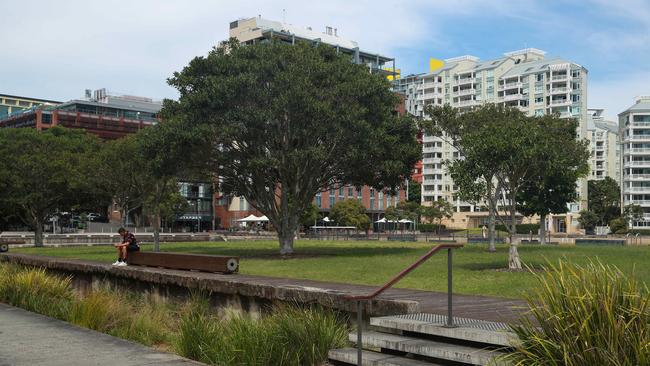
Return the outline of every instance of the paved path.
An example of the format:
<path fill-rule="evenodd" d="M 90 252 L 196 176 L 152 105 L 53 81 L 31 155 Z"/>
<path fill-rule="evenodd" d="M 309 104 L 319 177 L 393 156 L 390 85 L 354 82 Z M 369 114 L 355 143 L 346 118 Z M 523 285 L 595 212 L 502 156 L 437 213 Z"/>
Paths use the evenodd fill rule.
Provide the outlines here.
<path fill-rule="evenodd" d="M 0 366 L 85 366 L 89 365 L 126 366 L 143 366 L 147 365 L 176 366 L 198 366 L 202 364 L 172 354 L 161 352 L 145 346 L 116 338 L 108 335 L 77 327 L 71 324 L 2 304 L 0 304 Z"/>

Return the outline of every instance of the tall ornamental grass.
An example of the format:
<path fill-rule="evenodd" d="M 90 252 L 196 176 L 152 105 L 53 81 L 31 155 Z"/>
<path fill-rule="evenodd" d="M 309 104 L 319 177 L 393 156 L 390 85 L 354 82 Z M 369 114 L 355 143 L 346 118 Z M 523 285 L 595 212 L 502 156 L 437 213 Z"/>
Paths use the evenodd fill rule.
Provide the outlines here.
<path fill-rule="evenodd" d="M 515 365 L 538 366 L 595 366 L 599 365 L 622 366 L 650 365 L 650 316 L 648 288 L 632 276 L 628 277 L 615 267 L 596 262 L 581 266 L 560 261 L 557 266 L 551 265 L 542 273 L 535 274 L 540 286 L 527 297 L 533 320 L 523 319 L 521 325 L 512 328 L 522 341 L 511 355 L 506 356 L 506 360 Z"/>
<path fill-rule="evenodd" d="M 258 319 L 254 319 L 248 316 L 234 315 L 224 318 L 219 318 L 210 314 L 205 300 L 195 300 L 196 304 L 183 314 L 175 346 L 176 350 L 180 355 L 213 365 L 231 366 L 238 365 L 319 365 L 327 360 L 327 354 L 330 349 L 342 347 L 346 344 L 348 328 L 345 321 L 332 312 L 317 308 L 305 308 L 298 306 L 276 306 L 270 314 Z"/>
<path fill-rule="evenodd" d="M 69 310 L 73 303 L 74 299 L 74 292 L 71 286 L 71 279 L 68 277 L 53 276 L 46 273 L 45 269 L 28 269 L 9 264 L 0 263 L 0 301 L 7 303 L 11 305 L 59 319 L 66 320 Z"/>

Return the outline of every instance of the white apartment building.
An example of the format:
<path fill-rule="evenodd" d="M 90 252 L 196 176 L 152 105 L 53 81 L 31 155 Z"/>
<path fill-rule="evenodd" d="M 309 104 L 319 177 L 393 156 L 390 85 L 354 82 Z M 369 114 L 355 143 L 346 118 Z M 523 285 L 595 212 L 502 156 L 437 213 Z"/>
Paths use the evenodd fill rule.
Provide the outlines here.
<path fill-rule="evenodd" d="M 259 16 L 257 17 L 239 19 L 230 23 L 230 29 L 229 33 L 230 37 L 235 38 L 245 44 L 251 44 L 261 42 L 267 42 L 272 39 L 280 40 L 292 44 L 296 42 L 301 41 L 326 44 L 336 48 L 337 52 L 350 55 L 354 63 L 367 65 L 371 72 L 389 73 L 386 68 L 390 66 L 390 70 L 395 70 L 395 59 L 362 50 L 361 51 L 357 42 L 340 37 L 338 33 L 338 29 L 327 26 L 324 32 L 313 31 L 311 27 L 302 27 L 282 22 L 265 19 Z"/>
<path fill-rule="evenodd" d="M 637 97 L 634 105 L 618 115 L 619 119 L 619 140 L 622 145 L 622 160 L 621 180 L 622 199 L 624 207 L 631 204 L 642 206 L 644 213 L 644 220 L 632 223 L 632 228 L 650 228 L 650 95 Z"/>
<path fill-rule="evenodd" d="M 483 103 L 500 103 L 518 108 L 532 117 L 551 113 L 559 113 L 561 117 L 573 117 L 579 120 L 579 137 L 587 137 L 587 70 L 579 64 L 559 58 L 546 58 L 544 51 L 532 48 L 521 50 L 506 53 L 500 58 L 483 61 L 476 57 L 469 55 L 447 59 L 443 67 L 428 73 L 407 76 L 394 82 L 395 90 L 406 95 L 408 100 L 406 104 L 407 111 L 416 116 L 426 118 L 423 112 L 425 106 L 446 104 L 463 109 L 468 109 Z M 458 152 L 440 138 L 431 136 L 423 136 L 423 171 L 422 200 L 424 204 L 440 199 L 444 199 L 454 203 L 457 212 L 476 212 L 487 211 L 483 205 L 474 205 L 460 200 L 455 196 L 455 185 L 443 166 L 445 160 L 457 158 Z M 576 212 L 586 205 L 586 182 L 580 182 L 579 187 L 582 202 L 571 205 L 570 212 Z M 478 221 L 472 223 L 470 219 L 463 219 L 465 223 L 454 223 L 470 227 L 482 225 L 481 215 L 475 215 Z M 556 231 L 565 231 L 567 224 L 557 223 Z M 577 221 L 567 219 L 572 226 L 577 226 Z"/>
<path fill-rule="evenodd" d="M 618 123 L 605 120 L 603 115 L 604 109 L 588 109 L 587 136 L 590 142 L 590 148 L 591 154 L 589 180 L 601 180 L 607 177 L 614 179 L 620 184 L 620 168 L 621 164 L 620 157 L 620 147 L 618 139 Z"/>

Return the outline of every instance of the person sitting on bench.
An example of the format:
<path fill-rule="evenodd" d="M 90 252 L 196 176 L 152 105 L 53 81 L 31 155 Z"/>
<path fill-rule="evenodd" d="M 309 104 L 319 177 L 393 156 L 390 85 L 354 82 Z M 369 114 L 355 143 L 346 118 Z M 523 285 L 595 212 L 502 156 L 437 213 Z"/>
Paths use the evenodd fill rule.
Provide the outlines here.
<path fill-rule="evenodd" d="M 139 251 L 140 249 L 136 239 L 134 235 L 123 228 L 119 228 L 118 232 L 122 237 L 122 242 L 119 244 L 114 244 L 118 252 L 118 257 L 117 261 L 112 265 L 116 266 L 127 266 L 127 261 L 126 263 L 128 253 L 131 252 Z"/>

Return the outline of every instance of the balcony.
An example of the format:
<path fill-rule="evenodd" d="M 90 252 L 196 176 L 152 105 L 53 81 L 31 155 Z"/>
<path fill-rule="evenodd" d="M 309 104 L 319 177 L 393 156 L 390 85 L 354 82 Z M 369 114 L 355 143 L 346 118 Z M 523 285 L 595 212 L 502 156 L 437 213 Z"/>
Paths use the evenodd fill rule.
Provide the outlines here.
<path fill-rule="evenodd" d="M 625 137 L 624 140 L 650 140 L 650 134 L 646 135 L 634 135 Z"/>
<path fill-rule="evenodd" d="M 632 125 L 632 127 L 642 127 L 642 128 L 646 127 L 650 127 L 650 122 L 634 122 L 630 125 Z"/>
<path fill-rule="evenodd" d="M 551 88 L 549 91 L 550 94 L 566 94 L 570 92 L 571 90 L 570 88 L 564 87 L 559 87 L 557 88 Z"/>
<path fill-rule="evenodd" d="M 454 96 L 459 96 L 474 95 L 475 93 L 475 89 L 473 89 L 469 88 L 471 89 L 467 89 L 459 90 L 454 92 Z"/>
<path fill-rule="evenodd" d="M 419 94 L 416 99 L 419 100 L 426 100 L 433 99 L 437 97 L 439 97 L 443 96 L 439 93 L 435 92 L 433 93 L 429 93 Z"/>
<path fill-rule="evenodd" d="M 519 100 L 524 98 L 522 94 L 509 94 L 507 95 L 506 95 L 499 97 L 499 100 L 505 102 L 510 101 Z"/>
<path fill-rule="evenodd" d="M 460 101 L 459 101 L 455 104 L 459 107 L 465 107 L 478 105 L 478 101 L 474 100 L 462 100 Z"/>
<path fill-rule="evenodd" d="M 627 199 L 624 201 L 626 205 L 628 204 L 632 204 L 644 206 L 650 205 L 650 200 L 633 200 L 635 199 L 627 200 Z"/>
<path fill-rule="evenodd" d="M 624 163 L 624 166 L 627 167 L 650 167 L 650 160 L 646 161 L 629 161 Z"/>
<path fill-rule="evenodd" d="M 571 100 L 567 99 L 557 99 L 555 100 L 551 100 L 549 104 L 551 106 L 567 106 L 571 104 L 572 103 Z"/>
<path fill-rule="evenodd" d="M 568 74 L 554 74 L 556 75 L 552 75 L 551 80 L 552 81 L 563 81 L 568 79 Z"/>
<path fill-rule="evenodd" d="M 650 148 L 632 148 L 630 149 L 626 149 L 625 152 L 626 155 L 633 154 L 650 154 Z"/>
<path fill-rule="evenodd" d="M 439 168 L 437 169 L 433 168 L 425 168 L 423 169 L 423 173 L 424 175 L 431 174 L 442 174 L 444 173 L 443 169 Z"/>
<path fill-rule="evenodd" d="M 624 190 L 624 192 L 635 193 L 650 193 L 650 187 L 625 187 Z"/>
<path fill-rule="evenodd" d="M 469 77 L 465 78 L 461 78 L 456 80 L 455 85 L 462 85 L 474 83 L 476 79 L 472 77 Z"/>
<path fill-rule="evenodd" d="M 501 84 L 498 86 L 498 90 L 504 90 L 518 88 L 520 88 L 524 85 L 520 82 L 510 82 L 512 83 Z"/>
<path fill-rule="evenodd" d="M 650 180 L 650 174 L 629 174 L 631 175 L 626 175 L 624 176 L 624 180 L 628 181 L 637 180 Z"/>

